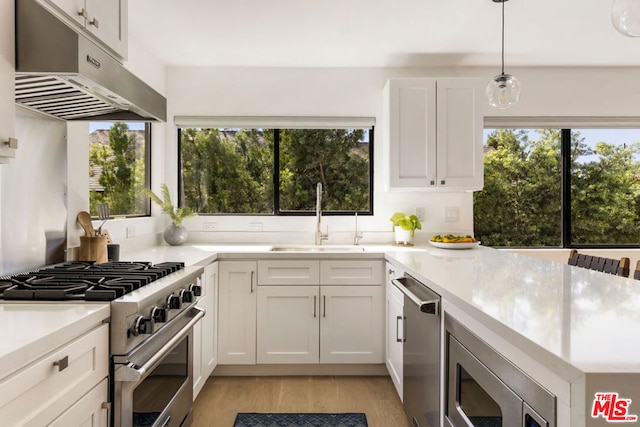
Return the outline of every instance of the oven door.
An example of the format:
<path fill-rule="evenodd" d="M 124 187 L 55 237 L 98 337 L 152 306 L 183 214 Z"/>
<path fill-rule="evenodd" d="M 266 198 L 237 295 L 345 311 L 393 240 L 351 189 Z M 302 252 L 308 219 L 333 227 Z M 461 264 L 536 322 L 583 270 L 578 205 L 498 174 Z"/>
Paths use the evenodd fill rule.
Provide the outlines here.
<path fill-rule="evenodd" d="M 204 314 L 203 310 L 193 307 L 164 327 L 126 356 L 113 356 L 113 385 L 114 427 L 170 427 L 189 426 L 191 422 L 191 412 L 193 396 L 193 325 L 199 321 Z"/>
<path fill-rule="evenodd" d="M 448 391 L 447 416 L 450 425 L 457 427 L 510 427 L 523 425 L 523 400 L 517 395 L 482 363 L 453 337 L 449 334 Z"/>

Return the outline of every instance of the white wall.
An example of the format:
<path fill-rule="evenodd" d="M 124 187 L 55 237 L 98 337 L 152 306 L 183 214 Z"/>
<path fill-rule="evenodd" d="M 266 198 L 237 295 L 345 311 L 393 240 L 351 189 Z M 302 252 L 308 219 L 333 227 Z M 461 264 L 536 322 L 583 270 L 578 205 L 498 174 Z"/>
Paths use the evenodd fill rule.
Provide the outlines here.
<path fill-rule="evenodd" d="M 66 192 L 66 175 L 67 169 L 65 135 L 66 129 L 64 122 L 50 119 L 18 109 L 16 116 L 15 130 L 19 143 L 15 157 L 6 164 L 0 165 L 2 240 L 1 274 L 8 274 L 64 260 L 67 219 Z"/>
<path fill-rule="evenodd" d="M 374 216 L 360 218 L 359 225 L 365 232 L 365 240 L 390 239 L 388 218 L 395 211 L 412 212 L 418 205 L 426 209 L 423 239 L 433 232 L 454 232 L 465 233 L 473 231 L 472 193 L 431 193 L 425 192 L 393 193 L 384 191 L 384 170 L 382 122 L 382 89 L 388 77 L 441 77 L 478 77 L 487 82 L 498 72 L 498 68 L 392 68 L 384 69 L 362 68 L 235 68 L 168 67 L 167 74 L 168 122 L 166 128 L 165 162 L 167 170 L 164 180 L 175 191 L 177 180 L 175 170 L 177 156 L 176 129 L 172 119 L 177 115 L 282 116 L 367 116 L 376 118 L 374 161 Z M 485 104 L 485 116 L 549 117 L 556 116 L 638 116 L 639 85 L 636 68 L 608 68 L 545 68 L 507 69 L 521 80 L 523 89 L 520 102 L 510 110 L 497 111 Z M 289 230 L 304 232 L 302 239 L 309 239 L 313 230 L 313 218 L 234 217 L 204 217 L 189 219 L 184 224 L 192 231 L 202 231 L 204 221 L 215 221 L 218 232 L 191 233 L 193 237 L 203 241 L 256 240 L 269 233 L 225 233 L 247 231 L 257 223 L 266 232 Z M 344 231 L 344 236 L 334 235 L 348 239 L 353 227 L 353 218 L 328 217 L 324 219 L 332 231 Z M 459 206 L 461 219 L 455 223 L 444 222 L 444 207 Z M 282 238 L 292 238 L 292 233 Z"/>

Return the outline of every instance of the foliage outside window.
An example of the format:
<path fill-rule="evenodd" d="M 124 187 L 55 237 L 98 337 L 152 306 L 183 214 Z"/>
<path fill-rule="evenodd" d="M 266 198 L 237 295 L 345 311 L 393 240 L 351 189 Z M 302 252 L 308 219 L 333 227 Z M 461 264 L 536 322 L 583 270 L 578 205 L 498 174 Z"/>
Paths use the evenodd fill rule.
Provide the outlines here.
<path fill-rule="evenodd" d="M 182 196 L 183 204 L 202 214 L 306 214 L 315 210 L 317 182 L 323 183 L 323 211 L 328 213 L 371 212 L 371 147 L 372 129 L 217 129 L 185 128 L 180 130 Z"/>
<path fill-rule="evenodd" d="M 553 129 L 487 129 L 484 164 L 485 172 L 485 185 L 483 191 L 474 194 L 474 225 L 476 237 L 488 246 L 535 247 L 600 246 L 639 245 L 640 238 L 640 130 L 594 129 L 567 130 Z M 570 183 L 568 192 L 563 193 L 563 179 Z M 562 164 L 569 164 L 570 168 L 563 168 Z"/>
<path fill-rule="evenodd" d="M 97 206 L 104 202 L 109 203 L 110 215 L 116 215 L 135 216 L 148 214 L 149 206 L 148 200 L 143 192 L 143 188 L 149 188 L 149 125 L 144 123 L 120 123 L 91 122 L 90 127 L 89 142 L 90 146 L 89 155 L 90 213 L 94 216 L 98 215 Z"/>

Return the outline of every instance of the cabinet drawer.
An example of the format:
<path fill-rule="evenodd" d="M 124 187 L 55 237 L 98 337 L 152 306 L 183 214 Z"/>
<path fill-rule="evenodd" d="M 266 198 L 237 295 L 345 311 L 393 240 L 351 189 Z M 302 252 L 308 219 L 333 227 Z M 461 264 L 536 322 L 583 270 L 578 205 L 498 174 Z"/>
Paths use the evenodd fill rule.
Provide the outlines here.
<path fill-rule="evenodd" d="M 382 285 L 383 281 L 383 266 L 382 261 L 378 260 L 356 261 L 344 261 L 332 260 L 330 261 L 320 261 L 320 283 L 323 285 Z"/>
<path fill-rule="evenodd" d="M 81 398 L 97 384 L 108 376 L 108 324 L 103 324 L 86 334 L 62 346 L 30 365 L 5 378 L 0 383 L 0 419 L 3 425 L 40 426 L 47 425 Z M 66 360 L 67 367 L 62 368 L 65 362 L 58 366 L 53 363 Z"/>
<path fill-rule="evenodd" d="M 312 260 L 281 260 L 277 261 L 258 261 L 258 285 L 319 285 L 319 262 Z"/>

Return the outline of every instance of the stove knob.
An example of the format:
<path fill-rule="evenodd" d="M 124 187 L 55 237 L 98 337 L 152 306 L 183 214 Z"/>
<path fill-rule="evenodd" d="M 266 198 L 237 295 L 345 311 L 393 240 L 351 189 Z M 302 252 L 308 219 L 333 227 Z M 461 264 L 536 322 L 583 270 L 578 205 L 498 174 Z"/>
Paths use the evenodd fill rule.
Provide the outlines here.
<path fill-rule="evenodd" d="M 151 318 L 157 323 L 163 323 L 167 321 L 168 309 L 164 308 L 161 308 L 156 306 L 152 308 L 151 313 Z"/>
<path fill-rule="evenodd" d="M 194 293 L 190 290 L 184 290 L 184 289 L 180 291 L 180 296 L 182 301 L 186 303 L 190 303 L 193 302 Z"/>
<path fill-rule="evenodd" d="M 167 300 L 167 304 L 166 304 L 168 309 L 180 309 L 181 307 L 181 300 L 177 295 L 173 295 L 173 294 L 168 296 Z"/>
<path fill-rule="evenodd" d="M 142 334 L 149 334 L 153 333 L 154 329 L 154 320 L 150 318 L 146 318 L 142 316 L 138 316 L 132 329 L 132 334 L 135 336 Z"/>
<path fill-rule="evenodd" d="M 194 296 L 202 296 L 202 287 L 199 285 L 195 284 L 191 284 L 189 288 L 189 290 L 193 292 Z"/>

